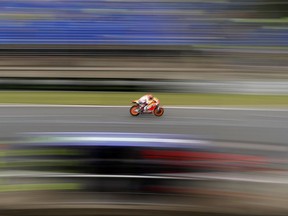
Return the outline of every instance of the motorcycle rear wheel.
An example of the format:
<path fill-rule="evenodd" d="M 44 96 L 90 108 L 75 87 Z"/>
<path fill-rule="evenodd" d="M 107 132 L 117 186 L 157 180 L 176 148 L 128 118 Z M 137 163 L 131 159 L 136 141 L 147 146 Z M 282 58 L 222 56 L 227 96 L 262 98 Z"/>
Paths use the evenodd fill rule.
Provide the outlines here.
<path fill-rule="evenodd" d="M 136 105 L 135 105 L 131 107 L 130 110 L 130 114 L 133 116 L 138 116 L 140 113 L 136 110 L 138 110 L 138 106 Z"/>

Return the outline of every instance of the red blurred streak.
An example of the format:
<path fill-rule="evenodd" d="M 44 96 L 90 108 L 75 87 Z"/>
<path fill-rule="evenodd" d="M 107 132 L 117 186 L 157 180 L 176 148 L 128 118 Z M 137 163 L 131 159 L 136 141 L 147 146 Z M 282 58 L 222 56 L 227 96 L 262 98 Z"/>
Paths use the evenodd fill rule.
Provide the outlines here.
<path fill-rule="evenodd" d="M 153 159 L 159 159 L 180 160 L 219 160 L 227 162 L 233 162 L 237 161 L 242 162 L 247 162 L 266 163 L 267 161 L 264 157 L 235 154 L 214 153 L 204 152 L 194 152 L 180 151 L 158 150 L 144 150 L 143 149 L 142 154 L 144 158 Z"/>
<path fill-rule="evenodd" d="M 172 187 L 166 186 L 150 186 L 146 188 L 155 192 L 166 192 L 171 193 L 186 194 L 202 196 L 212 196 L 225 197 L 244 198 L 259 198 L 259 194 L 254 193 L 230 191 L 221 190 L 211 189 L 196 189 L 181 187 L 176 187 L 170 186 Z"/>

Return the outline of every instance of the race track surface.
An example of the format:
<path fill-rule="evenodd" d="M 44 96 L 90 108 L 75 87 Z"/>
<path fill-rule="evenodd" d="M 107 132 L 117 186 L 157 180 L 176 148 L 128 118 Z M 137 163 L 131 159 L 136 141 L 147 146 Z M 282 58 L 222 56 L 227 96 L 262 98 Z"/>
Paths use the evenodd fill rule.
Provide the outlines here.
<path fill-rule="evenodd" d="M 165 113 L 163 117 L 158 117 L 148 114 L 132 117 L 129 113 L 129 107 L 73 106 L 18 106 L 0 106 L 0 139 L 5 142 L 7 140 L 13 140 L 21 135 L 21 133 L 32 132 L 119 132 L 152 133 L 177 134 L 188 134 L 193 136 L 197 139 L 208 140 L 207 144 L 210 144 L 221 152 L 239 153 L 259 155 L 276 158 L 285 158 L 288 154 L 287 142 L 288 138 L 288 110 L 271 110 L 215 108 L 176 108 L 178 107 L 165 108 Z"/>
<path fill-rule="evenodd" d="M 196 109 L 166 108 L 164 116 L 159 118 L 152 115 L 144 115 L 136 117 L 129 116 L 129 107 L 76 107 L 32 106 L 2 106 L 0 109 L 0 137 L 4 139 L 13 137 L 22 132 L 120 132 L 153 133 L 166 133 L 189 134 L 206 139 L 224 141 L 243 142 L 278 145 L 286 145 L 288 138 L 288 111 L 282 110 L 278 111 L 260 110 L 220 109 Z"/>
<path fill-rule="evenodd" d="M 204 190 L 208 186 L 214 188 L 223 188 L 231 191 L 226 199 L 214 195 L 215 199 L 204 195 L 204 200 L 200 199 L 194 200 L 189 203 L 189 208 L 201 209 L 201 211 L 207 211 L 207 202 L 211 211 L 220 211 L 224 209 L 231 212 L 244 212 L 240 209 L 249 208 L 262 213 L 266 211 L 269 216 L 269 211 L 282 210 L 286 213 L 288 212 L 287 205 L 287 176 L 288 164 L 286 160 L 287 156 L 288 124 L 288 110 L 227 109 L 191 108 L 165 108 L 165 115 L 159 118 L 152 115 L 144 115 L 136 117 L 129 116 L 129 107 L 115 107 L 55 106 L 27 106 L 5 105 L 0 107 L 0 137 L 2 141 L 13 139 L 21 133 L 30 132 L 129 132 L 146 133 L 189 134 L 199 138 L 210 140 L 212 145 L 224 152 L 239 153 L 260 154 L 268 159 L 274 167 L 282 169 L 281 173 L 274 172 L 242 173 L 237 171 L 229 173 L 215 174 L 217 180 L 202 182 Z M 72 202 L 72 206 L 80 203 L 87 205 L 91 203 L 95 209 L 95 199 L 87 198 L 87 204 L 82 197 L 80 199 L 77 193 L 77 200 Z M 14 205 L 15 195 L 10 194 L 1 201 L 6 208 L 5 202 L 10 202 Z M 231 197 L 240 193 L 248 193 L 248 196 L 237 197 L 230 203 Z M 67 198 L 63 199 L 59 196 L 60 201 L 52 200 L 58 204 Z M 34 196 L 28 195 L 32 200 Z M 103 196 L 99 199 L 103 202 Z M 149 204 L 149 208 L 154 205 Z"/>

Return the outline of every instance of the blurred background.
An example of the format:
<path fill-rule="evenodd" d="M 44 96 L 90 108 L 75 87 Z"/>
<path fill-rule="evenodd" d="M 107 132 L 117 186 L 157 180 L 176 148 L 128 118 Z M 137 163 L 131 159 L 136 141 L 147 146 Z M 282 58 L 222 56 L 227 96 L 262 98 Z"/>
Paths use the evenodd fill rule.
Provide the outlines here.
<path fill-rule="evenodd" d="M 286 203 L 288 196 L 287 181 L 288 77 L 288 2 L 283 0 L 82 0 L 0 0 L 0 7 L 0 182 L 0 214 L 7 215 L 221 215 L 287 215 L 288 211 Z M 163 117 L 145 115 L 134 118 L 129 115 L 130 102 L 148 92 L 156 95 L 166 111 Z"/>

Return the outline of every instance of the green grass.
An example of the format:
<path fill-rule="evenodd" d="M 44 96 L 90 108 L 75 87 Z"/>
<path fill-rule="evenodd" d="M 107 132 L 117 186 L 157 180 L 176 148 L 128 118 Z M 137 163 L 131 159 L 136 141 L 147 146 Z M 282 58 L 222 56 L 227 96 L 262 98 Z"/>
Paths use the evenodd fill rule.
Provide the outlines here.
<path fill-rule="evenodd" d="M 260 19 L 262 18 L 258 19 L 257 18 L 243 19 L 231 19 L 231 21 L 243 23 L 274 23 L 272 24 L 277 23 L 284 23 L 284 24 L 288 23 L 288 18 L 284 17 L 286 18 L 267 19 Z"/>
<path fill-rule="evenodd" d="M 77 92 L 8 92 L 0 92 L 0 103 L 5 104 L 44 104 L 85 105 L 130 105 L 131 101 L 142 96 L 145 93 L 111 93 Z M 158 97 L 163 105 L 174 105 L 207 106 L 211 105 L 215 106 L 228 105 L 234 106 L 235 105 L 284 105 L 288 105 L 288 95 L 244 95 L 222 94 L 188 94 L 180 93 L 182 94 L 172 93 L 155 93 L 155 96 Z"/>
<path fill-rule="evenodd" d="M 39 191 L 47 190 L 45 191 L 54 190 L 74 190 L 81 189 L 81 185 L 76 183 L 56 183 L 52 184 L 26 184 L 4 185 L 6 184 L 0 185 L 0 192 L 8 192 L 17 191 L 15 192 L 24 191 Z"/>
<path fill-rule="evenodd" d="M 271 49 L 284 50 L 288 50 L 288 47 L 284 46 L 280 47 L 282 46 L 252 46 L 244 45 L 240 46 L 234 45 L 195 45 L 194 48 L 203 49 L 249 49 L 264 50 Z"/>

